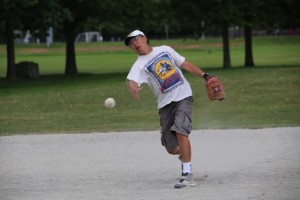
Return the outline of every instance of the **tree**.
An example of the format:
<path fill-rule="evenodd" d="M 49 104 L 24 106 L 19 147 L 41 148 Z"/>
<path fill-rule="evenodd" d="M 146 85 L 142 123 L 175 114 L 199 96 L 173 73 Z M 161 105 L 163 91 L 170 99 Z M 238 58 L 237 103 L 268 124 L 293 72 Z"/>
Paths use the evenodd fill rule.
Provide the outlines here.
<path fill-rule="evenodd" d="M 31 7 L 37 3 L 37 1 L 35 0 L 29 0 L 25 1 L 19 0 L 9 0 L 11 1 L 4 0 L 0 0 L 0 19 L 2 30 L 5 34 L 6 41 L 7 61 L 7 69 L 6 78 L 12 80 L 16 79 L 15 57 L 14 36 L 14 31 L 16 27 L 18 27 L 22 26 L 22 21 L 23 17 L 27 14 L 25 10 Z"/>
<path fill-rule="evenodd" d="M 249 11 L 247 7 L 245 10 L 244 17 L 245 22 L 244 29 L 245 47 L 245 61 L 244 66 L 247 67 L 253 67 L 254 65 L 253 53 L 252 42 L 252 25 L 253 19 L 250 11 Z"/>
<path fill-rule="evenodd" d="M 292 0 L 267 0 L 263 1 L 257 0 L 253 0 L 243 1 L 235 0 L 235 5 L 237 5 L 239 12 L 238 17 L 239 15 L 240 23 L 244 28 L 245 48 L 245 58 L 244 67 L 251 67 L 255 66 L 254 61 L 253 53 L 252 34 L 253 28 L 264 29 L 268 30 L 269 29 L 273 30 L 277 28 L 283 27 L 283 24 L 287 21 L 289 21 L 290 17 L 297 19 L 297 12 L 299 17 L 298 7 L 300 7 L 295 5 L 300 1 Z"/>
<path fill-rule="evenodd" d="M 255 66 L 254 62 L 253 51 L 252 37 L 253 33 L 252 33 L 254 28 L 260 29 L 264 29 L 268 30 L 269 29 L 274 30 L 275 28 L 279 28 L 282 23 L 287 19 L 290 14 L 287 12 L 286 8 L 297 1 L 291 0 L 267 0 L 263 1 L 257 0 L 253 0 L 243 1 L 235 0 L 235 4 L 239 9 L 239 15 L 240 23 L 244 28 L 245 52 L 245 56 L 244 67 L 253 67 Z M 294 10 L 297 11 L 297 6 L 295 6 Z M 294 13 L 299 13 L 298 11 Z"/>
<path fill-rule="evenodd" d="M 206 29 L 211 29 L 216 30 L 222 33 L 223 55 L 223 68 L 230 68 L 231 66 L 230 50 L 229 35 L 228 29 L 231 24 L 236 20 L 235 18 L 236 8 L 232 0 L 186 0 L 183 2 L 179 0 L 172 1 L 174 11 L 173 16 L 176 18 L 180 25 L 180 30 L 185 34 L 186 32 L 193 33 L 193 36 L 198 39 L 200 34 L 200 32 L 204 31 L 203 23 L 205 22 Z M 177 14 L 183 12 L 181 11 L 188 11 L 183 15 Z"/>
<path fill-rule="evenodd" d="M 7 71 L 6 78 L 12 80 L 16 79 L 15 57 L 14 30 L 39 30 L 39 34 L 45 34 L 47 28 L 54 22 L 56 18 L 53 11 L 55 10 L 57 15 L 57 7 L 56 0 L 50 0 L 46 1 L 40 0 L 0 0 L 0 26 L 1 32 L 5 33 L 6 42 L 7 50 Z"/>
<path fill-rule="evenodd" d="M 287 30 L 287 34 L 296 34 L 296 30 L 300 27 L 300 14 L 299 10 L 300 2 L 299 0 L 267 0 L 268 2 L 267 3 L 268 7 L 266 11 L 268 13 L 273 13 L 264 16 L 266 22 L 268 26 L 268 28 L 273 28 L 270 30 L 274 30 L 276 28 L 277 28 L 281 30 Z"/>
<path fill-rule="evenodd" d="M 78 73 L 76 61 L 75 44 L 75 37 L 78 32 L 83 29 L 85 23 L 92 19 L 100 19 L 98 20 L 94 20 L 92 24 L 93 25 L 98 28 L 101 24 L 101 22 L 105 22 L 105 20 L 109 20 L 109 16 L 111 16 L 113 12 L 112 10 L 114 1 L 104 0 L 94 0 L 93 2 L 86 0 L 62 0 L 60 1 L 62 9 L 66 10 L 66 14 L 64 18 L 63 27 L 65 35 L 66 47 L 66 57 L 65 76 L 76 76 Z"/>
<path fill-rule="evenodd" d="M 254 65 L 253 53 L 252 42 L 252 28 L 255 24 L 256 21 L 257 23 L 259 12 L 264 9 L 263 8 L 264 2 L 262 1 L 256 0 L 240 1 L 236 0 L 236 5 L 238 6 L 239 10 L 240 11 L 238 15 L 241 23 L 244 28 L 245 51 L 245 61 L 244 66 L 249 67 L 253 67 Z M 259 18 L 262 19 L 262 17 Z"/>
<path fill-rule="evenodd" d="M 172 26 L 173 21 L 170 15 L 169 8 L 171 4 L 168 0 L 129 0 L 131 1 L 125 0 L 119 0 L 116 5 L 116 15 L 121 17 L 118 21 L 113 24 L 117 24 L 119 28 L 122 27 L 119 31 L 121 34 L 128 33 L 135 29 L 141 29 L 149 35 L 157 36 L 166 35 L 166 31 L 170 34 L 169 27 Z"/>
<path fill-rule="evenodd" d="M 223 68 L 231 68 L 230 48 L 229 39 L 229 34 L 228 30 L 230 25 L 230 20 L 233 16 L 232 13 L 230 13 L 232 7 L 231 2 L 230 0 L 222 0 L 221 3 L 222 8 L 221 9 L 221 15 L 222 31 L 223 49 Z M 224 11 L 226 12 L 223 12 Z"/>
<path fill-rule="evenodd" d="M 235 22 L 236 18 L 236 8 L 232 0 L 212 0 L 214 1 L 209 1 L 208 6 L 209 7 L 208 12 L 208 21 L 212 24 L 214 24 L 215 29 L 220 30 L 220 28 L 222 33 L 223 53 L 223 68 L 231 68 L 230 46 L 229 37 L 229 32 L 228 30 L 231 24 Z"/>

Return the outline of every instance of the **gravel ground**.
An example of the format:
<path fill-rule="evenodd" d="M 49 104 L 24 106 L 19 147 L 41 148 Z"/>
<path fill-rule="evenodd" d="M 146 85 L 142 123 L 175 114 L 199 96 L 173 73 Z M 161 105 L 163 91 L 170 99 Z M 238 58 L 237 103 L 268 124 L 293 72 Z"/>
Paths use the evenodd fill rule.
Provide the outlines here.
<path fill-rule="evenodd" d="M 190 137 L 192 142 L 193 156 L 192 167 L 197 186 L 193 188 L 174 189 L 173 186 L 180 174 L 180 163 L 176 156 L 168 155 L 160 143 L 160 131 L 74 134 L 62 134 L 6 136 L 0 137 L 0 200 L 97 200 L 130 199 L 143 200 L 168 199 L 173 200 L 192 199 L 215 200 L 268 200 L 300 200 L 300 127 L 291 127 L 289 128 L 251 129 L 217 130 L 194 130 Z"/>

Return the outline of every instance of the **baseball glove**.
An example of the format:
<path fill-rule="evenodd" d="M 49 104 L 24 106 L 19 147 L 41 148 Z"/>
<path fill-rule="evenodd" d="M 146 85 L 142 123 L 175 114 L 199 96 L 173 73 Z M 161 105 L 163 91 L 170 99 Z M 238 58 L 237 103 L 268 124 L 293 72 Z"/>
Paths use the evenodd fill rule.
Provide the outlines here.
<path fill-rule="evenodd" d="M 224 100 L 225 96 L 224 86 L 221 82 L 217 77 L 213 75 L 209 75 L 205 80 L 206 80 L 205 83 L 207 91 L 208 98 L 213 101 L 214 100 L 220 100 L 220 101 Z"/>

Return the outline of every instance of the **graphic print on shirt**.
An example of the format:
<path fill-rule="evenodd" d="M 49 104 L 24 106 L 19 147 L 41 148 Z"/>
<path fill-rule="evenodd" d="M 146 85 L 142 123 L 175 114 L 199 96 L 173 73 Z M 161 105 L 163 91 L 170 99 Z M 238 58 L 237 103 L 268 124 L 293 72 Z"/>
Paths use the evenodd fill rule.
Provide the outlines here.
<path fill-rule="evenodd" d="M 156 57 L 150 62 L 146 65 L 144 69 L 147 71 L 160 87 L 160 89 L 162 93 L 166 93 L 172 90 L 182 84 L 183 84 L 183 80 L 181 74 L 177 68 L 175 67 L 169 54 L 165 52 L 163 52 Z"/>

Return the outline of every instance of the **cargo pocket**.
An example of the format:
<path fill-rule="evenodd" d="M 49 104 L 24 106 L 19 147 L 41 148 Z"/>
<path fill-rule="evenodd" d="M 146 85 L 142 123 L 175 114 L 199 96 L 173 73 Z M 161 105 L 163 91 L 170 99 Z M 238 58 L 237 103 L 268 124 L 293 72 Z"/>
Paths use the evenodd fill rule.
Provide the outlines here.
<path fill-rule="evenodd" d="M 186 112 L 183 120 L 182 128 L 187 132 L 185 133 L 190 133 L 192 129 L 192 121 L 191 116 L 187 113 Z"/>
<path fill-rule="evenodd" d="M 165 146 L 166 145 L 165 136 L 164 138 L 165 135 L 163 131 L 161 131 L 161 142 L 162 146 Z"/>

